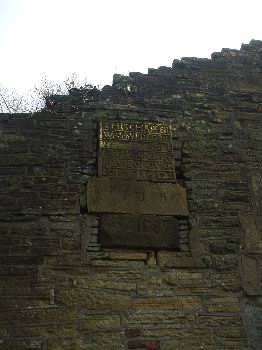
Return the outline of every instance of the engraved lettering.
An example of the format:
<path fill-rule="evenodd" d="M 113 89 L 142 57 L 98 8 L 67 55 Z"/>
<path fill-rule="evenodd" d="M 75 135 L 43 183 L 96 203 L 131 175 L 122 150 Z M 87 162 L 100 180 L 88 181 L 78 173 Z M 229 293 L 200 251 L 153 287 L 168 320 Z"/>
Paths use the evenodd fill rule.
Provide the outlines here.
<path fill-rule="evenodd" d="M 170 182 L 175 182 L 176 178 L 175 173 L 175 158 L 173 153 L 171 128 L 166 124 L 159 122 L 151 122 L 143 121 L 139 122 L 129 121 L 102 121 L 100 127 L 99 176 L 112 176 L 126 178 L 132 178 L 138 180 L 146 181 L 146 180 L 159 182 L 163 181 Z"/>

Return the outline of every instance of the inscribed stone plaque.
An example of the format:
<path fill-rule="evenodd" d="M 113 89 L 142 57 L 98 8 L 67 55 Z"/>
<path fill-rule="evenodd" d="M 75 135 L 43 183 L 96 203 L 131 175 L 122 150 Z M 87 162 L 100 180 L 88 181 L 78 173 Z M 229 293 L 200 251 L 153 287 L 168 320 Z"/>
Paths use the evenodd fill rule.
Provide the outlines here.
<path fill-rule="evenodd" d="M 177 184 L 167 183 L 160 183 L 137 181 L 105 177 L 99 178 L 92 178 L 88 184 L 87 202 L 89 211 L 96 213 L 124 213 L 135 214 L 172 215 L 187 216 L 188 212 L 185 189 L 181 186 Z"/>
<path fill-rule="evenodd" d="M 175 159 L 173 151 L 171 126 L 165 123 L 143 121 L 104 121 L 100 124 L 99 147 L 99 157 L 98 176 L 104 176 L 130 178 L 138 180 L 144 180 L 160 182 L 175 182 L 176 178 L 175 173 Z"/>
<path fill-rule="evenodd" d="M 138 215 L 119 214 L 103 214 L 101 217 L 101 229 L 100 242 L 102 246 L 110 248 L 114 247 L 123 248 L 150 248 L 173 249 L 177 249 L 179 246 L 179 224 L 176 218 L 169 216 Z"/>
<path fill-rule="evenodd" d="M 179 229 L 178 220 L 173 216 L 188 216 L 188 210 L 185 189 L 176 183 L 175 164 L 175 158 L 172 142 L 173 138 L 171 124 L 155 121 L 147 121 L 107 120 L 100 122 L 99 137 L 98 170 L 98 177 L 89 179 L 87 190 L 87 204 L 89 213 L 100 213 L 100 242 L 102 246 L 110 248 L 119 247 L 126 248 L 179 249 Z"/>

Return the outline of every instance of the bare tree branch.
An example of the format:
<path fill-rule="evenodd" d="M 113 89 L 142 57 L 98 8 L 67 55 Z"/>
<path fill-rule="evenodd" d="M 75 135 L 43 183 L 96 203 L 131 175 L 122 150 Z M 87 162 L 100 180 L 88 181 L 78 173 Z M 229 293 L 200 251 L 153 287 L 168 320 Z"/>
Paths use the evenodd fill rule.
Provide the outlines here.
<path fill-rule="evenodd" d="M 13 113 L 12 112 L 7 102 L 5 97 L 4 96 L 4 95 L 0 89 L 0 95 L 1 99 L 0 104 L 1 112 L 5 112 L 5 108 L 9 113 Z M 1 102 L 2 100 L 2 104 Z M 3 106 L 4 104 L 4 108 Z"/>
<path fill-rule="evenodd" d="M 0 86 L 0 112 L 5 113 L 13 113 L 34 112 L 42 110 L 45 107 L 46 101 L 50 96 L 55 95 L 64 95 L 68 94 L 70 90 L 74 88 L 83 89 L 88 89 L 92 88 L 92 84 L 88 84 L 87 79 L 80 79 L 76 73 L 73 73 L 60 82 L 54 82 L 48 79 L 47 75 L 43 75 L 40 79 L 35 85 L 33 89 L 29 91 L 24 95 L 22 95 L 15 91 Z"/>

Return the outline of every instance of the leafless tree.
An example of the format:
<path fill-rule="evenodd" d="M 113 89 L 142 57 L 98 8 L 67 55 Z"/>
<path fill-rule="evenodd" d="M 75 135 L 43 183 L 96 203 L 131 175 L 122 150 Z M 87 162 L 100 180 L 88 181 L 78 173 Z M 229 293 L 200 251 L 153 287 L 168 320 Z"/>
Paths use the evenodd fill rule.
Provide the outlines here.
<path fill-rule="evenodd" d="M 0 112 L 3 113 L 11 113 L 24 112 L 28 112 L 29 110 L 28 102 L 26 98 L 15 91 L 0 86 Z"/>
<path fill-rule="evenodd" d="M 23 95 L 14 90 L 8 89 L 0 85 L 0 113 L 32 113 L 40 110 L 44 108 L 46 101 L 50 96 L 55 95 L 65 95 L 69 93 L 70 89 L 76 88 L 81 89 L 88 89 L 92 88 L 92 85 L 88 84 L 86 79 L 80 79 L 76 73 L 72 73 L 70 76 L 66 77 L 63 81 L 55 82 L 49 79 L 46 75 L 42 75 L 39 81 L 35 84 L 34 88 L 28 91 Z"/>

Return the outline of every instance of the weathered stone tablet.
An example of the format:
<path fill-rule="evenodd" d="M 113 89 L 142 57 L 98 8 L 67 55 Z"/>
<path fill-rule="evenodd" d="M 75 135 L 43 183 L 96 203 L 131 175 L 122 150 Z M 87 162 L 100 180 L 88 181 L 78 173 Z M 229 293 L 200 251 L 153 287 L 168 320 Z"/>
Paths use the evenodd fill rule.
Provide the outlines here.
<path fill-rule="evenodd" d="M 188 211 L 185 188 L 177 184 L 167 183 L 157 183 L 124 179 L 120 179 L 107 177 L 102 177 L 100 178 L 91 178 L 88 184 L 87 199 L 88 209 L 90 213 L 116 213 L 140 215 L 148 214 L 155 215 L 188 216 Z"/>

